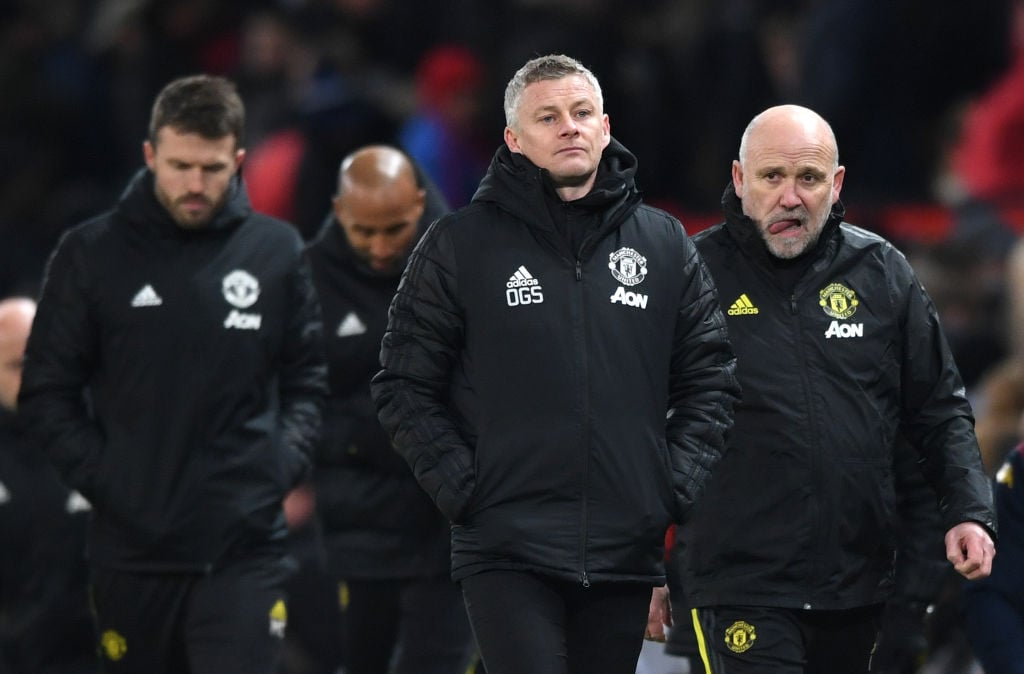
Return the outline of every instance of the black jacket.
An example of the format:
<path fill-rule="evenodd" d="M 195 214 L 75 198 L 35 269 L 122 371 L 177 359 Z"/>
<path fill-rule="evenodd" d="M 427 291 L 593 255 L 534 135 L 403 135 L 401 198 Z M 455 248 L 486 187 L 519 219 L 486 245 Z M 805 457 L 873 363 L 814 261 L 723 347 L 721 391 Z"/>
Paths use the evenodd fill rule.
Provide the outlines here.
<path fill-rule="evenodd" d="M 70 671 L 87 671 L 86 664 L 96 671 L 95 641 L 87 593 L 87 568 L 85 560 L 85 540 L 89 517 L 89 505 L 82 497 L 65 486 L 42 452 L 31 443 L 17 417 L 0 408 L 0 672 L 10 673 L 54 671 L 63 664 Z M 70 668 L 78 662 L 81 669 Z"/>
<path fill-rule="evenodd" d="M 349 579 L 417 577 L 444 575 L 450 563 L 449 525 L 422 489 L 380 425 L 370 393 L 370 380 L 379 369 L 380 342 L 385 330 L 388 309 L 397 288 L 404 264 L 392 272 L 375 271 L 354 252 L 333 213 L 307 249 L 323 314 L 330 389 L 313 474 L 329 567 L 339 577 Z M 420 221 L 417 237 L 448 209 L 433 186 L 427 183 L 428 202 Z"/>
<path fill-rule="evenodd" d="M 1024 661 L 1024 553 L 1024 444 L 1020 444 L 1008 453 L 994 480 L 995 500 L 1002 534 L 990 577 L 963 583 L 962 602 L 967 633 L 970 644 L 985 672 L 1019 672 Z"/>
<path fill-rule="evenodd" d="M 933 305 L 903 255 L 881 237 L 842 222 L 843 208 L 836 204 L 808 267 L 791 292 L 781 289 L 770 270 L 769 252 L 730 186 L 723 200 L 727 221 L 694 237 L 716 281 L 738 362 L 737 373 L 744 391 L 727 450 L 691 520 L 680 534 L 685 543 L 684 580 L 691 606 L 726 604 L 841 609 L 883 602 L 891 590 L 895 543 L 893 454 L 898 430 L 921 452 L 921 471 L 939 494 L 943 530 L 970 519 L 994 531 L 991 493 L 980 460 L 971 410 Z"/>
<path fill-rule="evenodd" d="M 322 358 L 319 309 L 299 235 L 289 224 L 252 212 L 242 181 L 235 177 L 227 203 L 207 228 L 192 231 L 179 227 L 155 198 L 152 174 L 141 170 L 112 211 L 70 230 L 62 238 L 49 263 L 28 347 L 19 407 L 67 483 L 89 499 L 95 512 L 89 547 L 96 564 L 132 569 L 203 570 L 228 551 L 280 541 L 287 535 L 280 500 L 308 470 L 319 423 L 326 368 Z"/>
<path fill-rule="evenodd" d="M 526 569 L 569 580 L 664 582 L 663 541 L 668 524 L 684 519 L 720 455 L 737 391 L 733 359 L 711 278 L 677 219 L 643 204 L 634 183 L 635 158 L 614 140 L 604 153 L 594 189 L 584 198 L 561 206 L 594 223 L 575 251 L 558 232 L 548 203 L 556 198 L 545 171 L 500 147 L 472 203 L 435 223 L 415 248 L 392 306 L 380 356 L 383 367 L 371 386 L 383 422 L 422 485 L 453 523 L 453 578 L 493 568 Z"/>

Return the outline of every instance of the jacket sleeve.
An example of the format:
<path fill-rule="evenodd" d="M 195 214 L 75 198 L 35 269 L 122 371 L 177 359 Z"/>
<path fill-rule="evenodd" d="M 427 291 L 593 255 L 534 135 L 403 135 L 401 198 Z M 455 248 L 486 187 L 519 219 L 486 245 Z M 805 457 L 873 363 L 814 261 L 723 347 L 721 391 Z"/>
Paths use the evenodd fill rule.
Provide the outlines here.
<path fill-rule="evenodd" d="M 19 411 L 65 482 L 95 504 L 95 483 L 99 459 L 104 443 L 103 435 L 89 413 L 85 391 L 98 357 L 98 334 L 91 312 L 92 303 L 88 287 L 90 276 L 83 259 L 80 240 L 69 232 L 61 240 L 48 262 L 36 313 L 26 348 L 24 368 L 19 397 Z"/>
<path fill-rule="evenodd" d="M 713 469 L 722 456 L 727 434 L 733 423 L 733 408 L 740 395 L 740 387 L 735 375 L 736 359 L 728 339 L 726 322 L 721 310 L 716 287 L 703 259 L 690 239 L 684 235 L 684 254 L 683 273 L 688 280 L 679 306 L 676 322 L 669 382 L 669 407 L 666 428 L 667 442 L 671 456 L 678 522 L 683 522 L 691 507 L 701 495 Z"/>
<path fill-rule="evenodd" d="M 456 300 L 457 292 L 454 253 L 443 226 L 447 219 L 443 218 L 431 226 L 413 251 L 389 311 L 388 325 L 382 342 L 380 358 L 382 369 L 372 380 L 371 390 L 381 422 L 418 481 L 442 512 L 453 522 L 459 522 L 475 486 L 473 451 L 463 438 L 446 403 L 451 375 L 463 342 L 463 316 Z"/>
<path fill-rule="evenodd" d="M 950 569 L 945 554 L 944 536 L 946 531 L 943 527 L 934 491 L 926 481 L 918 465 L 918 453 L 901 435 L 896 440 L 893 465 L 897 503 L 897 547 L 894 596 L 889 600 L 923 606 L 935 602 Z"/>
<path fill-rule="evenodd" d="M 990 482 L 984 471 L 974 428 L 974 417 L 949 345 L 942 331 L 934 304 L 904 258 L 895 253 L 889 262 L 894 283 L 893 290 L 901 307 L 903 366 L 901 371 L 902 411 L 902 427 L 908 439 L 922 454 L 921 469 L 930 484 L 938 493 L 940 510 L 945 531 L 964 521 L 975 521 L 987 528 L 994 538 L 996 527 Z"/>
<path fill-rule="evenodd" d="M 320 430 L 322 410 L 327 389 L 327 369 L 322 340 L 322 321 L 319 303 L 314 287 L 308 259 L 303 253 L 298 258 L 289 278 L 291 303 L 279 365 L 279 383 L 282 431 L 285 444 L 292 455 L 292 484 L 296 484 L 308 475 L 314 456 Z"/>

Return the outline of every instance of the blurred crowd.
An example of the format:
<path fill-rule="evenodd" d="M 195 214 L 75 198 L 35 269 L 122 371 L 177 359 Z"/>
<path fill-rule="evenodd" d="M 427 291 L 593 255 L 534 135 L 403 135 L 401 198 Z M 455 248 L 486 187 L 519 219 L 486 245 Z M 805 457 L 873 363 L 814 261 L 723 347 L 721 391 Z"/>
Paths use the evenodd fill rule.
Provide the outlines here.
<path fill-rule="evenodd" d="M 843 190 L 849 221 L 889 236 L 905 251 L 935 300 L 975 407 L 986 466 L 994 475 L 1008 449 L 1024 436 L 1024 251 L 1019 236 L 1024 229 L 1024 1 L 1006 0 L 966 4 L 912 0 L 586 0 L 202 0 L 0 0 L 0 149 L 7 169 L 0 174 L 0 297 L 37 293 L 47 256 L 65 229 L 107 208 L 141 162 L 150 101 L 174 77 L 199 72 L 227 75 L 237 81 L 248 111 L 244 176 L 257 209 L 286 218 L 311 240 L 335 189 L 340 158 L 368 142 L 395 142 L 416 158 L 455 208 L 468 203 L 502 135 L 502 89 L 512 72 L 529 57 L 555 51 L 577 57 L 601 78 L 614 134 L 640 158 L 639 183 L 648 201 L 678 215 L 687 227 L 697 230 L 718 221 L 719 201 L 742 129 L 756 112 L 780 102 L 800 103 L 819 111 L 834 127 L 850 177 Z"/>
<path fill-rule="evenodd" d="M 64 228 L 105 206 L 138 166 L 150 100 L 172 77 L 203 71 L 236 78 L 249 109 L 247 177 L 262 207 L 287 216 L 304 232 L 316 227 L 342 155 L 369 140 L 400 142 L 433 173 L 454 208 L 467 203 L 503 129 L 500 93 L 510 72 L 532 55 L 560 51 L 581 59 L 604 81 L 614 133 L 640 157 L 640 184 L 647 198 L 699 228 L 714 219 L 736 140 L 753 114 L 777 102 L 798 102 L 821 112 L 843 140 L 843 161 L 854 177 L 843 194 L 863 226 L 884 228 L 886 204 L 958 204 L 965 199 L 965 181 L 987 197 L 1020 187 L 1020 173 L 1008 170 L 1021 154 L 1020 116 L 1019 33 L 1014 31 L 1015 0 L 993 0 L 966 8 L 916 0 L 788 0 L 768 4 L 747 0 L 572 0 L 555 4 L 526 0 L 252 0 L 55 0 L 45 3 L 5 0 L 0 5 L 1 146 L 9 168 L 0 179 L 0 234 L 5 242 L 0 292 L 32 285 L 40 263 Z M 969 106 L 1000 90 L 986 111 L 972 114 Z M 951 157 L 963 154 L 959 169 Z"/>

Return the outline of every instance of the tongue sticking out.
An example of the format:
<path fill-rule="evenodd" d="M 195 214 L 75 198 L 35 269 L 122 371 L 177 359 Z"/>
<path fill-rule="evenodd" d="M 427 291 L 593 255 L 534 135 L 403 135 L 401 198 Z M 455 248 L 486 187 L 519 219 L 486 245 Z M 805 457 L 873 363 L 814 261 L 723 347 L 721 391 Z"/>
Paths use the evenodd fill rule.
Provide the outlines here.
<path fill-rule="evenodd" d="M 779 234 L 793 228 L 799 228 L 800 224 L 800 220 L 782 220 L 771 224 L 768 228 L 769 233 L 773 235 Z"/>

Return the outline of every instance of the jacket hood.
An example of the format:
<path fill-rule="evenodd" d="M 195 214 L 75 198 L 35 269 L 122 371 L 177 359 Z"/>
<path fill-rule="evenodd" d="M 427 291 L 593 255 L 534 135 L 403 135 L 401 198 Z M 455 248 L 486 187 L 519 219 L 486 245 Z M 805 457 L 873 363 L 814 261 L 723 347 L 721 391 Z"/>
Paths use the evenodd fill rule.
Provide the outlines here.
<path fill-rule="evenodd" d="M 156 197 L 153 173 L 147 168 L 142 168 L 133 177 L 123 192 L 116 206 L 116 211 L 133 226 L 146 227 L 161 237 L 190 236 L 202 232 L 224 230 L 236 227 L 252 213 L 252 207 L 243 182 L 238 174 L 231 178 L 225 203 L 215 215 L 208 225 L 198 230 L 188 230 L 179 226 Z"/>
<path fill-rule="evenodd" d="M 729 181 L 724 191 L 721 201 L 722 209 L 726 218 L 725 226 L 729 233 L 747 253 L 762 261 L 768 261 L 770 257 L 768 250 L 757 230 L 756 225 L 742 210 L 742 203 L 735 191 L 734 185 Z M 814 247 L 803 254 L 818 257 L 828 248 L 836 249 L 834 243 L 838 238 L 846 207 L 838 200 L 832 207 L 828 218 Z"/>
<path fill-rule="evenodd" d="M 537 166 L 521 153 L 512 153 L 504 143 L 498 148 L 484 177 L 472 200 L 473 203 L 493 203 L 528 223 L 540 225 L 554 233 L 554 225 L 545 204 L 548 198 L 558 198 L 548 171 Z M 588 194 L 571 203 L 606 213 L 600 233 L 619 225 L 640 203 L 641 195 L 635 181 L 637 158 L 613 137 L 603 153 L 598 168 L 594 186 Z"/>
<path fill-rule="evenodd" d="M 344 232 L 340 223 L 332 212 L 325 219 L 311 245 L 318 244 L 329 259 L 341 266 L 355 270 L 359 275 L 369 279 L 396 279 L 400 277 L 405 267 L 412 250 L 421 237 L 424 231 L 424 225 L 423 218 L 417 225 L 417 229 L 408 249 L 394 268 L 386 271 L 380 271 L 372 268 L 364 258 L 356 253 Z"/>

